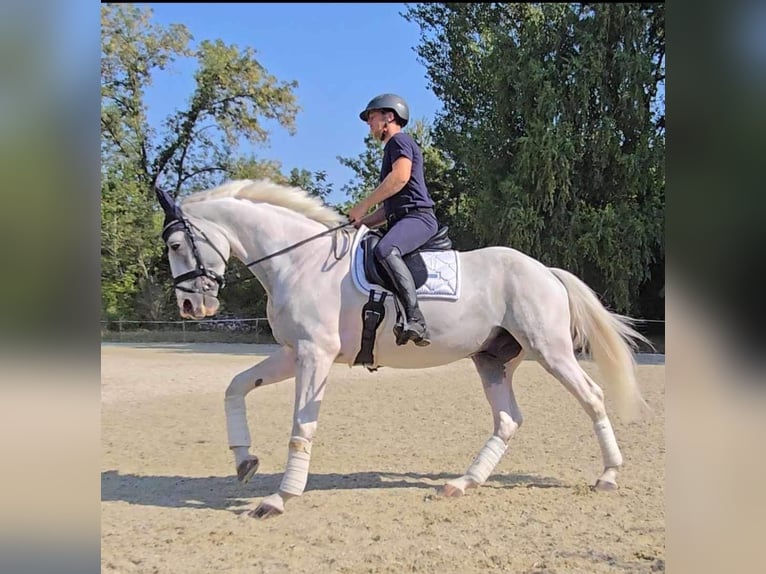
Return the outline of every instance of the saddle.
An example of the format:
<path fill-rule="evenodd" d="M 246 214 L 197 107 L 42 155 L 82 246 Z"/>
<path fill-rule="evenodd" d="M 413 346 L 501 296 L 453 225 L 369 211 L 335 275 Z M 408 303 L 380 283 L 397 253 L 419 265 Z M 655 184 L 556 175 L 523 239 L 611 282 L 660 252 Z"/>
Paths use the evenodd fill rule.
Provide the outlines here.
<path fill-rule="evenodd" d="M 414 279 L 416 288 L 423 286 L 428 278 L 427 268 L 421 253 L 428 251 L 446 251 L 452 249 L 452 243 L 448 235 L 448 226 L 442 226 L 426 243 L 415 251 L 403 257 Z M 374 254 L 374 248 L 383 236 L 381 232 L 371 229 L 362 240 L 365 276 L 370 283 L 381 286 L 388 290 L 393 292 L 393 286 Z"/>
<path fill-rule="evenodd" d="M 377 370 L 372 352 L 375 344 L 377 330 L 385 316 L 385 300 L 388 295 L 394 293 L 394 288 L 385 271 L 376 258 L 374 252 L 375 247 L 384 234 L 376 230 L 368 230 L 359 244 L 359 254 L 362 260 L 362 267 L 366 281 L 370 284 L 369 297 L 362 310 L 362 320 L 363 326 L 361 348 L 355 359 L 354 364 L 361 364 L 371 371 Z M 448 236 L 448 226 L 443 226 L 423 245 L 415 251 L 403 257 L 413 277 L 417 289 L 425 285 L 429 277 L 428 267 L 421 253 L 439 251 L 452 251 L 452 243 Z M 397 324 L 402 322 L 402 314 L 397 299 L 393 295 L 398 317 Z M 375 289 L 375 285 L 383 289 Z"/>

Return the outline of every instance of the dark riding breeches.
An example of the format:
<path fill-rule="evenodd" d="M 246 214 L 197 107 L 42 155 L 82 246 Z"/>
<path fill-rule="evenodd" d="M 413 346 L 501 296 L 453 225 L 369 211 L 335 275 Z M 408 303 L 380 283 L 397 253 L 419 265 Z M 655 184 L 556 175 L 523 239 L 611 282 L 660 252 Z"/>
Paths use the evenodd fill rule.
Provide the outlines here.
<path fill-rule="evenodd" d="M 433 213 L 429 211 L 409 213 L 394 223 L 383 236 L 375 247 L 375 254 L 378 259 L 382 259 L 388 256 L 394 247 L 398 248 L 402 256 L 406 255 L 414 251 L 435 235 L 438 230 L 438 223 Z"/>

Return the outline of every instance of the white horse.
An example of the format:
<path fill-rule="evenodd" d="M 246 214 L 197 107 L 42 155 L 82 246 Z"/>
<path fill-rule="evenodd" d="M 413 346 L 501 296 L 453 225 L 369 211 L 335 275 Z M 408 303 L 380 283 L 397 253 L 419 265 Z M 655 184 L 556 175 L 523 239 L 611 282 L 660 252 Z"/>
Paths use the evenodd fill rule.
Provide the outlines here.
<path fill-rule="evenodd" d="M 258 458 L 250 453 L 251 440 L 246 417 L 246 395 L 255 388 L 295 378 L 293 423 L 285 471 L 278 491 L 264 498 L 251 515 L 261 518 L 284 513 L 286 500 L 303 494 L 307 482 L 312 442 L 317 430 L 319 410 L 333 362 L 352 365 L 361 346 L 362 308 L 369 299 L 352 278 L 351 228 L 337 229 L 347 219 L 300 189 L 280 186 L 265 180 L 239 180 L 189 196 L 175 205 L 164 192 L 156 191 L 167 215 L 164 236 L 181 316 L 196 319 L 214 315 L 219 307 L 218 295 L 228 258 L 233 255 L 248 266 L 268 294 L 267 316 L 280 349 L 260 363 L 236 375 L 224 393 L 228 439 L 239 481 L 246 482 L 257 470 Z M 636 383 L 633 351 L 638 340 L 647 340 L 632 328 L 630 318 L 607 311 L 589 287 L 571 273 L 546 266 L 519 251 L 503 246 L 456 253 L 462 283 L 458 300 L 420 300 L 431 336 L 431 346 L 397 345 L 392 331 L 395 312 L 391 296 L 386 303 L 386 316 L 376 333 L 375 364 L 395 368 L 419 368 L 441 365 L 470 357 L 476 365 L 493 416 L 493 432 L 462 476 L 443 485 L 438 493 L 456 497 L 484 483 L 500 460 L 523 419 L 512 386 L 513 373 L 524 357 L 534 358 L 573 394 L 592 421 L 605 468 L 593 486 L 602 490 L 617 489 L 616 474 L 623 461 L 605 406 L 603 391 L 576 361 L 575 349 L 590 350 L 603 376 L 610 381 L 627 416 L 645 405 Z"/>

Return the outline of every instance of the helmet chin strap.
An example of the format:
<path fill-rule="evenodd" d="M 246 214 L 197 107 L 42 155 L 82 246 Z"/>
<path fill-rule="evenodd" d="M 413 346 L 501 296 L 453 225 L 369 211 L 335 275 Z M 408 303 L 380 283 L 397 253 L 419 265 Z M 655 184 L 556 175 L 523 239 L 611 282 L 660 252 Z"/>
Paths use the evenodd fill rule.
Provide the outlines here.
<path fill-rule="evenodd" d="M 385 120 L 385 126 L 382 130 L 379 138 L 381 142 L 385 141 L 385 139 L 388 134 L 388 125 L 393 122 L 391 121 L 393 120 Z"/>

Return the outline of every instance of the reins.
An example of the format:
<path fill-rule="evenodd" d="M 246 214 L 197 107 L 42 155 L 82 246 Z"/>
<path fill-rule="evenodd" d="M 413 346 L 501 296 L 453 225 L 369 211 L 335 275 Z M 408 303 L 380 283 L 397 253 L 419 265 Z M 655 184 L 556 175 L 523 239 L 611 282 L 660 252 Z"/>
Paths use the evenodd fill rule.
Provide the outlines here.
<path fill-rule="evenodd" d="M 259 263 L 261 263 L 279 255 L 286 253 L 315 239 L 347 227 L 351 226 L 351 222 L 345 222 L 337 226 L 329 229 L 328 229 L 273 253 L 244 264 L 248 268 Z M 236 281 L 229 283 L 229 285 L 242 283 L 242 282 L 251 280 L 255 276 L 248 276 L 250 277 L 241 278 Z M 336 251 L 336 246 L 334 245 L 333 250 L 333 254 L 336 260 L 338 260 L 342 257 L 342 253 L 339 257 Z"/>
<path fill-rule="evenodd" d="M 326 230 L 276 252 L 245 264 L 246 268 L 285 253 L 289 251 L 313 240 L 342 228 L 350 225 L 350 223 L 346 222 L 331 229 Z"/>

